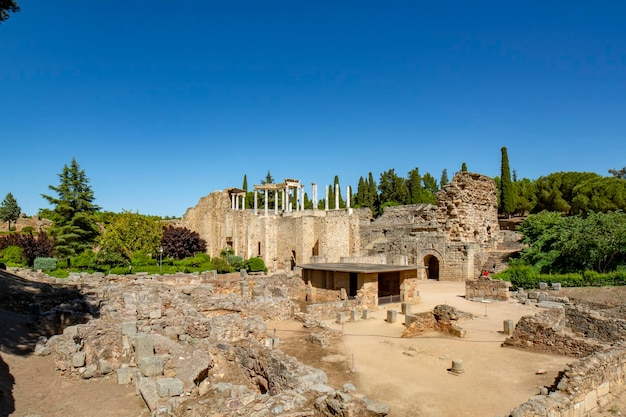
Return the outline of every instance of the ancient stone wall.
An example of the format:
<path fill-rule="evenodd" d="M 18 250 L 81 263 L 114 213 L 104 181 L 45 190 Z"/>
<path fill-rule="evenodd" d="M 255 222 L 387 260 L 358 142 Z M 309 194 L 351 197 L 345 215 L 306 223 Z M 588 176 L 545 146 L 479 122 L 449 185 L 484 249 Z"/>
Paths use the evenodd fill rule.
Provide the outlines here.
<path fill-rule="evenodd" d="M 622 346 L 607 351 L 597 352 L 568 366 L 556 381 L 553 390 L 545 389 L 545 395 L 538 395 L 531 398 L 526 402 L 512 410 L 508 417 L 589 417 L 597 414 L 599 408 L 607 405 L 612 398 L 624 391 L 624 375 L 626 375 L 626 351 Z"/>
<path fill-rule="evenodd" d="M 465 298 L 471 300 L 481 300 L 486 299 L 502 301 L 508 301 L 511 296 L 510 290 L 511 286 L 510 282 L 498 280 L 493 280 L 487 276 L 481 275 L 477 280 L 466 280 L 465 285 Z"/>
<path fill-rule="evenodd" d="M 489 251 L 495 250 L 500 239 L 497 212 L 496 186 L 492 179 L 483 175 L 466 172 L 461 172 L 437 194 L 437 204 L 387 207 L 382 215 L 374 220 L 369 209 L 310 210 L 291 212 L 269 210 L 267 216 L 261 207 L 256 215 L 253 210 L 231 210 L 228 192 L 215 192 L 201 199 L 196 207 L 189 208 L 181 220 L 181 225 L 197 232 L 207 243 L 207 253 L 216 257 L 226 246 L 231 246 L 237 254 L 246 257 L 261 256 L 270 270 L 291 269 L 294 265 L 315 262 L 338 262 L 342 260 L 374 262 L 381 260 L 388 264 L 405 264 L 429 267 L 428 259 L 437 259 L 438 269 L 436 275 L 432 262 L 429 276 L 428 270 L 420 271 L 421 278 L 429 277 L 438 279 L 459 281 L 474 278 L 486 267 Z"/>

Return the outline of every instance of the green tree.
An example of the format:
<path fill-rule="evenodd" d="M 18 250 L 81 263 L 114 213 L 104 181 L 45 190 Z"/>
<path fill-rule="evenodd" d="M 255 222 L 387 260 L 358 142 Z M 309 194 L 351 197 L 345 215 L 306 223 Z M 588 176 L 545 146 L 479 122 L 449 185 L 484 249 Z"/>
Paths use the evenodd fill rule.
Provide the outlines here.
<path fill-rule="evenodd" d="M 428 204 L 435 204 L 437 199 L 436 195 L 439 190 L 436 179 L 429 173 L 427 173 L 422 177 L 423 187 L 425 192 L 424 195 L 424 199 L 423 203 Z"/>
<path fill-rule="evenodd" d="M 20 11 L 19 4 L 14 0 L 0 0 L 0 23 L 8 19 L 9 17 L 9 13 L 15 13 Z"/>
<path fill-rule="evenodd" d="M 8 223 L 8 230 L 11 230 L 11 222 L 17 222 L 18 219 L 21 213 L 21 209 L 13 195 L 9 192 L 3 201 L 0 206 L 0 220 Z"/>
<path fill-rule="evenodd" d="M 515 194 L 512 183 L 511 178 L 508 155 L 507 148 L 502 146 L 501 151 L 501 185 L 499 207 L 499 212 L 508 216 L 514 213 L 516 207 Z"/>
<path fill-rule="evenodd" d="M 377 214 L 380 203 L 378 192 L 378 188 L 373 176 L 371 170 L 368 174 L 367 187 L 368 185 L 367 202 L 367 206 L 371 208 L 373 214 L 375 215 Z"/>
<path fill-rule="evenodd" d="M 587 181 L 599 179 L 603 177 L 595 173 L 585 172 L 559 172 L 538 178 L 535 182 L 536 192 L 536 204 L 533 210 L 534 214 L 543 211 L 558 211 L 567 214 L 573 214 L 572 209 L 573 200 L 575 196 L 575 187 Z"/>
<path fill-rule="evenodd" d="M 248 175 L 244 174 L 242 189 L 245 193 L 244 203 L 244 208 L 248 209 L 252 208 L 253 202 L 253 192 L 248 192 L 248 187 L 247 176 Z"/>
<path fill-rule="evenodd" d="M 156 255 L 160 246 L 164 231 L 161 223 L 153 217 L 127 211 L 124 211 L 115 218 L 110 224 L 106 226 L 106 230 L 99 240 L 100 250 L 97 255 L 101 259 L 123 259 L 126 264 L 130 265 L 134 254 L 140 252 Z"/>
<path fill-rule="evenodd" d="M 407 204 L 409 200 L 409 191 L 407 185 L 406 180 L 396 174 L 393 168 L 380 174 L 380 179 L 378 187 L 380 193 L 379 196 L 382 206 L 391 204 L 392 205 L 400 205 Z"/>
<path fill-rule="evenodd" d="M 571 216 L 567 217 L 558 212 L 544 212 L 528 216 L 519 228 L 523 235 L 523 242 L 528 246 L 522 251 L 521 259 L 543 273 L 562 273 L 592 270 L 599 272 L 607 272 L 626 262 L 626 213 L 619 211 L 605 213 L 589 213 L 586 217 L 578 216 Z"/>
<path fill-rule="evenodd" d="M 571 212 L 574 214 L 580 214 L 585 215 L 589 212 L 606 212 L 620 210 L 626 210 L 626 181 L 616 177 L 600 177 L 587 180 L 575 186 L 572 192 Z"/>
<path fill-rule="evenodd" d="M 466 172 L 468 171 L 467 164 L 464 162 L 463 161 L 461 168 L 461 172 Z"/>
<path fill-rule="evenodd" d="M 515 214 L 524 215 L 530 213 L 536 203 L 536 195 L 535 186 L 534 182 L 529 179 L 523 178 L 522 180 L 513 182 L 513 186 L 516 197 L 516 206 L 514 212 Z"/>
<path fill-rule="evenodd" d="M 87 249 L 91 249 L 99 233 L 95 218 L 95 214 L 101 209 L 93 203 L 95 198 L 87 177 L 73 157 L 70 166 L 65 165 L 59 176 L 60 181 L 57 187 L 50 185 L 49 189 L 55 192 L 57 197 L 41 194 L 53 206 L 52 219 L 54 223 L 54 227 L 50 229 L 50 234 L 55 237 L 55 253 L 60 257 L 71 258 Z"/>
<path fill-rule="evenodd" d="M 447 173 L 447 169 L 443 168 L 440 180 L 440 187 L 442 188 L 449 183 L 448 175 Z"/>

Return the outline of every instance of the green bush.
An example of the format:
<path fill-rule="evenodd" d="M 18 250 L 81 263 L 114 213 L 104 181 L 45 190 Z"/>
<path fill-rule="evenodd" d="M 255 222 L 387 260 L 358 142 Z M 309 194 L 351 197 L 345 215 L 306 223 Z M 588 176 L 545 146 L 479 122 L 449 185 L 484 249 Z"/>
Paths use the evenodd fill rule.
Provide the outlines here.
<path fill-rule="evenodd" d="M 73 268 L 77 268 L 82 270 L 86 269 L 90 269 L 94 267 L 95 263 L 95 258 L 96 254 L 91 250 L 85 250 L 85 251 L 71 259 L 71 264 Z"/>
<path fill-rule="evenodd" d="M 57 258 L 37 257 L 34 261 L 33 268 L 37 270 L 48 271 L 52 271 L 57 269 Z"/>
<path fill-rule="evenodd" d="M 18 246 L 7 246 L 2 252 L 2 257 L 4 262 L 12 266 L 21 266 L 25 264 L 26 260 L 24 257 L 22 248 Z"/>
<path fill-rule="evenodd" d="M 214 269 L 219 273 L 227 273 L 235 271 L 225 258 L 221 257 L 216 257 L 211 260 L 211 264 L 212 264 Z"/>
<path fill-rule="evenodd" d="M 154 259 L 144 251 L 137 251 L 132 254 L 131 263 L 134 267 L 141 266 L 158 265 L 157 259 Z"/>
<path fill-rule="evenodd" d="M 231 266 L 234 271 L 238 271 L 242 269 L 244 269 L 245 265 L 244 262 L 243 257 L 236 255 L 231 255 L 227 256 L 227 261 Z"/>
<path fill-rule="evenodd" d="M 246 269 L 250 272 L 256 272 L 260 271 L 267 272 L 267 268 L 266 267 L 263 258 L 254 257 L 249 259 L 246 263 Z"/>
<path fill-rule="evenodd" d="M 27 227 L 22 228 L 21 233 L 26 234 L 31 234 L 35 231 L 34 227 L 30 226 L 25 226 Z"/>
<path fill-rule="evenodd" d="M 69 271 L 66 269 L 56 269 L 52 271 L 47 271 L 46 274 L 52 277 L 59 278 L 67 278 L 69 275 Z"/>
<path fill-rule="evenodd" d="M 545 282 L 550 285 L 553 283 L 559 283 L 564 287 L 604 286 L 622 286 L 626 285 L 626 271 L 619 270 L 607 273 L 600 273 L 593 271 L 585 271 L 577 273 L 553 274 L 540 274 L 532 266 L 513 266 L 499 273 L 494 275 L 493 278 L 506 280 L 512 282 L 512 289 L 516 290 L 520 288 L 529 289 L 538 289 L 540 282 Z"/>

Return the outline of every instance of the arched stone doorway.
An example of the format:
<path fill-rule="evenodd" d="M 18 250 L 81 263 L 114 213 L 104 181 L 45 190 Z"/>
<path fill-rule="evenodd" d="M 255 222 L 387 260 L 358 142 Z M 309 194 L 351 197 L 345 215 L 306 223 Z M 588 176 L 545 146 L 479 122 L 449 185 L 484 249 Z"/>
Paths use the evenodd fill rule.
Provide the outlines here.
<path fill-rule="evenodd" d="M 439 261 L 436 256 L 431 255 L 427 255 L 424 259 L 424 265 L 426 268 L 427 279 L 439 280 Z"/>

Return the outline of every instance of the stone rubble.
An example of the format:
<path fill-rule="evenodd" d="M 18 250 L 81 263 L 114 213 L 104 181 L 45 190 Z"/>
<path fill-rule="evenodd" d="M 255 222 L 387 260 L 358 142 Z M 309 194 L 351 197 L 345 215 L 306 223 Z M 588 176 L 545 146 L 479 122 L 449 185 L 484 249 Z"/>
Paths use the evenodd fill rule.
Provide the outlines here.
<path fill-rule="evenodd" d="M 322 370 L 310 367 L 281 352 L 278 338 L 268 336 L 267 321 L 296 318 L 313 331 L 310 342 L 325 345 L 330 338 L 339 337 L 341 333 L 329 328 L 322 319 L 302 312 L 293 300 L 304 296 L 304 285 L 300 279 L 283 274 L 268 276 L 247 276 L 244 284 L 240 276 L 220 277 L 207 273 L 163 277 L 140 274 L 128 276 L 74 275 L 70 281 L 87 297 L 64 301 L 61 305 L 42 308 L 33 317 L 33 323 L 42 333 L 35 350 L 37 355 L 53 355 L 56 368 L 66 377 L 88 379 L 114 374 L 119 384 L 134 384 L 153 416 L 374 416 L 383 416 L 389 414 L 389 407 L 370 401 L 349 384 L 337 390 L 329 386 L 326 375 Z M 54 283 L 56 279 L 37 276 L 36 281 Z"/>

